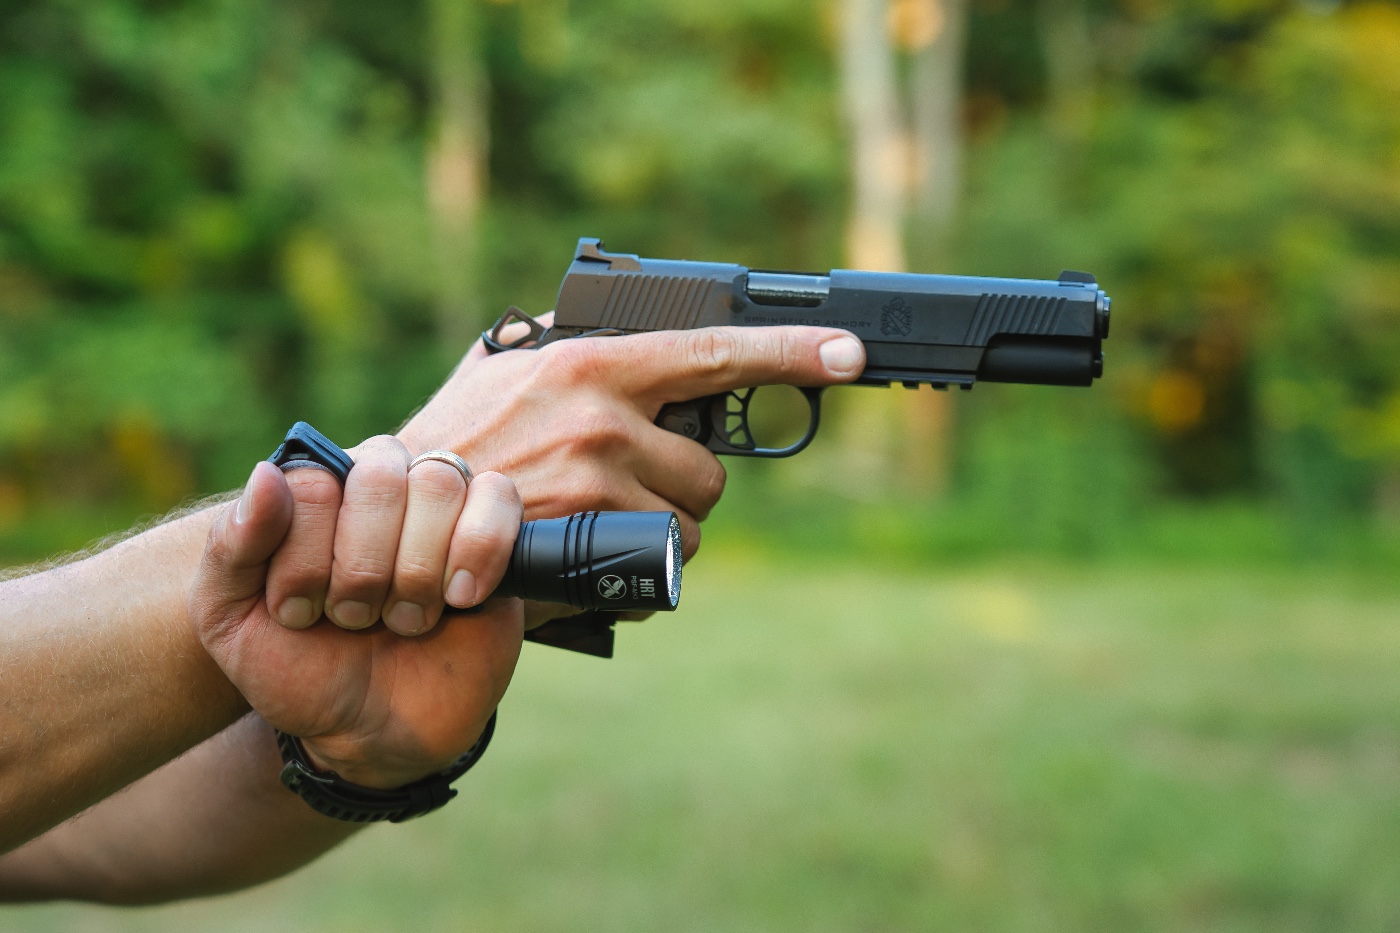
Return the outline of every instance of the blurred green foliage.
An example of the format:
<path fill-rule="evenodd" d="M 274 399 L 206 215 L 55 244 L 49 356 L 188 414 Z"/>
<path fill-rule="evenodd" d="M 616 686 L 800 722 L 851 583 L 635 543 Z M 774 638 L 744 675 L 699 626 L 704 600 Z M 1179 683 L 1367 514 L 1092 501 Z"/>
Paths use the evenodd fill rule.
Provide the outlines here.
<path fill-rule="evenodd" d="M 1089 0 L 1092 78 L 1068 108 L 1048 82 L 1041 11 L 1031 0 L 976 0 L 969 23 L 965 118 L 971 169 L 949 264 L 961 272 L 1045 277 L 1065 267 L 1092 269 L 1117 301 L 1107 378 L 1089 393 L 987 386 L 955 402 L 950 491 L 936 501 L 880 483 L 826 514 L 828 540 L 902 541 L 922 553 L 1022 549 L 1090 554 L 1120 550 L 1390 555 L 1400 511 L 1400 12 L 1393 3 L 1286 3 L 1275 0 Z M 15 0 L 0 9 L 0 554 L 16 559 L 67 546 L 198 493 L 233 486 L 288 422 L 305 417 L 346 443 L 393 427 L 438 384 L 462 347 L 441 346 L 425 164 L 436 99 L 425 5 L 316 0 Z M 839 266 L 849 170 L 836 100 L 835 8 L 792 0 L 713 0 L 702 5 L 606 0 L 512 0 L 482 3 L 491 144 L 478 318 L 484 324 L 508 304 L 547 310 L 577 235 L 600 235 L 626 251 L 806 270 Z M 811 509 L 812 467 L 733 464 L 734 498 L 719 518 L 743 533 L 795 527 Z M 812 460 L 830 474 L 847 466 L 830 438 L 861 436 L 832 430 Z"/>

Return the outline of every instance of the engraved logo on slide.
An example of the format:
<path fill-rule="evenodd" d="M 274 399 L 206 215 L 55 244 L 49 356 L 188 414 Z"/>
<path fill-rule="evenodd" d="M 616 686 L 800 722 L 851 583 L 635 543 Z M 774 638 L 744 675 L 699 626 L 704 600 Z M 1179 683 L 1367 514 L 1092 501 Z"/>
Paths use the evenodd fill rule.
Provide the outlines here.
<path fill-rule="evenodd" d="M 901 297 L 897 296 L 882 308 L 881 321 L 881 333 L 886 336 L 908 336 L 912 329 L 912 307 Z"/>
<path fill-rule="evenodd" d="M 610 574 L 599 579 L 597 585 L 600 595 L 607 599 L 620 599 L 627 593 L 627 584 L 620 576 Z"/>

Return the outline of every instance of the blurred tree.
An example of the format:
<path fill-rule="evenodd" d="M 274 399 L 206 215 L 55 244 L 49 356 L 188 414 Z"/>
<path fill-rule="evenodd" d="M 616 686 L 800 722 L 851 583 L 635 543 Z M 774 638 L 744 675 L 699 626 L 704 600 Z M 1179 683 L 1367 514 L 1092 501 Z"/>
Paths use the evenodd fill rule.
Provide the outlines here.
<path fill-rule="evenodd" d="M 840 60 L 843 106 L 851 155 L 851 203 L 846 240 L 847 259 L 853 268 L 904 272 L 908 267 L 905 241 L 911 230 L 925 266 L 943 249 L 956 205 L 961 159 L 961 6 L 945 7 L 936 0 L 845 0 L 842 9 Z M 844 446 L 869 451 L 870 483 L 886 485 L 895 476 L 904 490 L 925 496 L 942 491 L 947 477 L 948 402 L 945 395 L 922 392 L 912 395 L 866 396 L 846 402 Z M 917 53 L 907 102 L 899 89 L 896 49 Z"/>
<path fill-rule="evenodd" d="M 439 282 L 439 327 L 449 359 L 474 338 L 476 320 L 481 317 L 479 277 L 480 273 L 479 218 L 485 197 L 487 153 L 487 81 L 481 61 L 480 0 L 430 0 L 435 85 L 435 129 L 427 166 L 429 200 L 432 209 Z"/>
<path fill-rule="evenodd" d="M 840 58 L 843 108 L 848 127 L 851 155 L 852 198 L 845 253 L 853 268 L 883 271 L 904 271 L 907 267 L 903 240 L 910 166 L 909 135 L 902 118 L 897 87 L 893 45 L 889 34 L 886 0 L 844 0 L 842 7 L 841 44 Z"/>
<path fill-rule="evenodd" d="M 915 271 L 929 271 L 946 262 L 962 195 L 964 154 L 963 108 L 966 0 L 904 0 L 899 7 L 905 10 L 901 18 L 900 44 L 914 56 L 910 82 L 915 150 L 914 204 L 912 234 Z"/>
<path fill-rule="evenodd" d="M 845 119 L 850 156 L 850 203 L 845 245 L 846 261 L 850 268 L 899 272 L 907 270 L 904 240 L 910 169 L 910 137 L 900 104 L 889 15 L 893 9 L 885 0 L 843 0 L 841 7 L 839 66 L 842 111 Z M 890 487 L 892 478 L 902 472 L 900 456 L 906 444 L 898 423 L 907 419 L 901 397 L 865 394 L 842 399 L 841 420 L 840 472 L 861 474 L 859 481 L 874 488 Z"/>
<path fill-rule="evenodd" d="M 966 0 L 905 0 L 899 5 L 906 10 L 899 35 L 901 45 L 913 55 L 910 85 L 915 161 L 913 209 L 909 231 L 913 271 L 930 272 L 948 271 L 962 191 L 964 155 L 963 109 Z M 916 492 L 938 496 L 946 491 L 953 457 L 950 449 L 952 405 L 947 394 L 921 392 L 904 398 L 910 434 L 904 471 Z"/>

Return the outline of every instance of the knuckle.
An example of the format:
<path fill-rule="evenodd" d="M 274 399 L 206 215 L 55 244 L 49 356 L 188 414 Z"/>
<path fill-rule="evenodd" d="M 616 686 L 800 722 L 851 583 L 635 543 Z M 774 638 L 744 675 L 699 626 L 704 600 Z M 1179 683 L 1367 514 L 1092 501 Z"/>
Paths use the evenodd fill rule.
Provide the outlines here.
<path fill-rule="evenodd" d="M 434 461 L 426 461 L 414 469 L 408 476 L 408 483 L 412 495 L 422 497 L 434 502 L 446 503 L 456 500 L 464 491 L 466 486 L 460 473 L 446 464 Z"/>
<path fill-rule="evenodd" d="M 809 340 L 787 328 L 783 328 L 779 330 L 774 352 L 774 364 L 778 373 L 791 373 L 803 368 L 804 361 L 811 357 Z"/>
<path fill-rule="evenodd" d="M 480 576 L 483 572 L 496 564 L 497 560 L 503 560 L 509 556 L 515 545 L 515 538 L 484 528 L 469 528 L 458 535 L 458 544 L 449 572 L 465 569 Z M 482 600 L 483 594 L 477 593 L 477 600 Z"/>
<path fill-rule="evenodd" d="M 408 478 L 402 466 L 380 460 L 373 460 L 357 466 L 351 474 L 346 489 L 357 498 L 380 499 L 393 499 L 404 495 Z"/>
<path fill-rule="evenodd" d="M 575 488 L 577 495 L 577 508 L 603 510 L 623 508 L 623 497 L 611 473 L 600 468 L 584 472 L 577 480 Z"/>
<path fill-rule="evenodd" d="M 358 465 L 361 454 L 366 459 L 392 459 L 405 460 L 407 456 L 407 451 L 404 445 L 396 436 L 388 434 L 380 434 L 368 438 L 356 448 L 357 455 L 354 459 Z"/>
<path fill-rule="evenodd" d="M 696 478 L 697 495 L 707 508 L 713 507 L 721 498 L 727 483 L 727 471 L 717 458 L 713 458 L 712 468 L 699 473 Z"/>
<path fill-rule="evenodd" d="M 331 575 L 341 587 L 352 592 L 374 591 L 386 587 L 392 574 L 392 567 L 383 559 L 367 556 L 359 556 L 335 561 Z"/>
<path fill-rule="evenodd" d="M 357 465 L 350 475 L 351 481 L 361 486 L 374 485 L 387 485 L 396 486 L 402 483 L 406 475 L 403 465 L 396 462 L 383 459 L 376 458 Z"/>
<path fill-rule="evenodd" d="M 627 421 L 620 412 L 613 408 L 599 403 L 590 403 L 579 407 L 572 418 L 574 429 L 568 440 L 569 448 L 575 453 L 587 455 L 616 450 L 630 442 L 631 430 Z"/>
<path fill-rule="evenodd" d="M 534 498 L 530 505 L 530 517 L 558 517 L 586 510 L 617 510 L 626 508 L 626 502 L 618 483 L 609 471 L 601 467 L 579 466 L 570 475 L 567 485 L 546 491 Z"/>
<path fill-rule="evenodd" d="M 547 360 L 550 370 L 560 378 L 575 384 L 594 380 L 599 374 L 601 366 L 601 353 L 593 340 L 562 340 L 545 348 L 550 354 Z"/>
<path fill-rule="evenodd" d="M 732 372 L 737 362 L 738 350 L 733 336 L 726 331 L 716 328 L 705 328 L 694 332 L 690 339 L 685 342 L 683 353 L 684 364 L 693 376 L 722 376 Z"/>
<path fill-rule="evenodd" d="M 342 493 L 339 481 L 334 476 L 320 469 L 293 469 L 286 474 L 287 483 L 297 504 L 323 508 L 338 507 Z"/>
<path fill-rule="evenodd" d="M 287 595 L 304 595 L 323 586 L 329 574 L 331 568 L 307 555 L 295 555 L 280 560 L 275 557 L 269 573 L 268 591 L 276 590 Z"/>
<path fill-rule="evenodd" d="M 205 545 L 203 560 L 204 567 L 223 568 L 233 561 L 234 551 L 228 535 L 228 524 L 232 517 L 236 505 L 230 504 L 227 508 L 225 514 L 213 523 Z"/>
<path fill-rule="evenodd" d="M 401 559 L 395 571 L 393 588 L 413 596 L 421 596 L 425 594 L 436 596 L 441 584 L 442 571 L 429 559 L 415 557 Z"/>
<path fill-rule="evenodd" d="M 491 527 L 470 527 L 461 531 L 458 536 L 462 551 L 468 560 L 488 560 L 493 556 L 509 550 L 515 542 L 515 536 L 507 534 L 505 530 Z"/>
<path fill-rule="evenodd" d="M 474 480 L 479 490 L 483 491 L 498 503 L 518 510 L 521 506 L 522 501 L 518 490 L 513 481 L 502 474 L 493 471 L 489 471 L 478 475 Z"/>

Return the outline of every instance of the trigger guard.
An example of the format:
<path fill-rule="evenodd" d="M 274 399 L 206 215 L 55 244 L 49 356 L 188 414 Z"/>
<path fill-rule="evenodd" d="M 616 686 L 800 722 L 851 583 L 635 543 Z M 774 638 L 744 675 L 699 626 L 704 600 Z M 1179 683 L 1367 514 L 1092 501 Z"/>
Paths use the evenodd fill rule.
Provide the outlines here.
<path fill-rule="evenodd" d="M 711 439 L 723 443 L 727 452 L 751 452 L 758 449 L 752 439 L 753 435 L 748 426 L 748 415 L 750 403 L 756 388 L 732 390 L 713 396 L 708 414 L 711 428 Z M 732 431 L 727 428 L 730 417 L 738 417 L 739 423 Z M 737 412 L 729 410 L 729 399 L 737 401 L 739 405 Z M 738 443 L 735 439 L 736 435 L 744 435 L 745 441 Z"/>
<path fill-rule="evenodd" d="M 809 424 L 802 438 L 787 447 L 779 448 L 766 448 L 754 446 L 752 439 L 753 435 L 748 426 L 748 408 L 756 388 L 722 393 L 710 397 L 709 421 L 712 428 L 705 447 L 715 453 L 762 458 L 783 458 L 795 455 L 805 449 L 815 437 L 820 423 L 820 398 L 823 390 L 819 387 L 797 387 L 809 404 Z M 732 414 L 739 414 L 741 423 L 733 432 L 726 430 L 726 418 Z M 749 439 L 747 447 L 729 442 L 732 435 L 741 432 Z M 731 396 L 739 400 L 740 410 L 734 413 L 728 411 L 727 401 Z"/>

